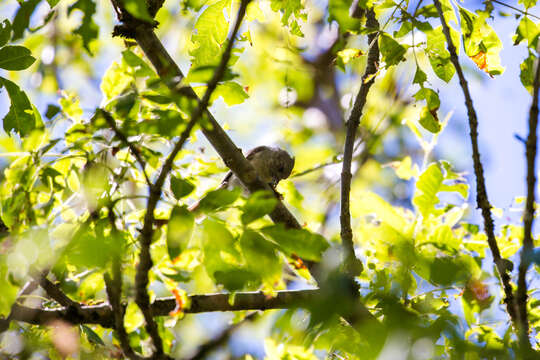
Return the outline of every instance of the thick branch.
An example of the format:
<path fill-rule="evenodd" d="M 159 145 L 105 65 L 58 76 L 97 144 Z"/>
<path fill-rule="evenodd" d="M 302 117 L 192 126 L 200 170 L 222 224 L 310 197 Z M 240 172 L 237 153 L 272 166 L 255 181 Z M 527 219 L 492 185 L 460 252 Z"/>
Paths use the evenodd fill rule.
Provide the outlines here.
<path fill-rule="evenodd" d="M 354 276 L 361 272 L 362 266 L 361 262 L 355 257 L 354 248 L 353 235 L 351 226 L 350 203 L 350 197 L 351 181 L 352 177 L 351 170 L 352 159 L 356 134 L 367 98 L 368 93 L 375 80 L 375 75 L 378 71 L 379 53 L 377 38 L 378 33 L 373 33 L 368 36 L 368 43 L 370 47 L 367 60 L 367 65 L 363 76 L 361 85 L 347 123 L 347 130 L 344 151 L 341 178 L 341 212 L 340 216 L 341 226 L 341 237 L 346 256 L 345 263 L 350 274 Z M 367 13 L 367 27 L 378 28 L 379 24 L 375 17 L 374 11 L 371 8 Z"/>
<path fill-rule="evenodd" d="M 505 296 L 505 301 L 509 315 L 515 328 L 519 329 L 517 318 L 516 310 L 514 306 L 514 298 L 507 267 L 501 256 L 496 240 L 494 232 L 494 225 L 491 213 L 491 206 L 488 200 L 487 192 L 485 182 L 483 167 L 480 157 L 478 142 L 478 121 L 469 90 L 468 85 L 459 62 L 455 46 L 452 41 L 449 28 L 445 20 L 439 0 L 434 0 L 434 4 L 437 9 L 440 18 L 447 44 L 448 51 L 450 52 L 450 59 L 456 70 L 465 99 L 465 103 L 468 115 L 472 148 L 472 154 L 477 190 L 477 207 L 480 208 L 484 221 L 484 229 L 486 233 L 489 247 L 495 264 L 501 279 Z"/>
<path fill-rule="evenodd" d="M 188 297 L 191 307 L 182 310 L 186 313 L 196 313 L 222 311 L 258 310 L 279 309 L 286 309 L 298 307 L 305 307 L 313 302 L 322 295 L 321 290 L 311 290 L 278 291 L 276 297 L 269 297 L 261 292 L 247 292 L 234 294 L 234 302 L 230 302 L 231 294 L 215 294 L 193 295 Z M 14 303 L 11 319 L 37 325 L 43 325 L 53 320 L 60 319 L 75 324 L 97 324 L 107 328 L 115 328 L 115 319 L 111 305 L 107 303 L 82 307 L 79 316 L 75 316 L 65 307 L 54 309 L 37 309 L 24 306 Z M 167 316 L 176 306 L 175 297 L 156 299 L 149 307 L 153 316 Z"/>
<path fill-rule="evenodd" d="M 206 108 L 204 113 L 208 120 L 208 125 L 202 128 L 203 133 L 221 157 L 228 168 L 237 176 L 250 192 L 261 190 L 265 190 L 272 191 L 268 184 L 261 181 L 252 165 L 247 161 L 242 152 L 233 142 L 209 111 Z M 145 24 L 141 24 L 134 29 L 134 36 L 136 41 L 153 65 L 161 79 L 164 81 L 172 92 L 195 99 L 198 98 L 191 87 L 183 87 L 179 84 L 184 76 L 182 72 L 163 46 L 151 27 Z M 283 204 L 280 200 L 270 216 L 275 223 L 283 223 L 288 227 L 300 229 L 301 227 L 299 223 Z"/>
<path fill-rule="evenodd" d="M 537 59 L 536 66 L 535 77 L 533 83 L 533 100 L 530 108 L 528 121 L 529 131 L 526 143 L 527 177 L 527 194 L 524 215 L 524 230 L 523 245 L 521 253 L 518 277 L 518 284 L 516 300 L 519 313 L 518 318 L 520 322 L 520 330 L 519 337 L 521 348 L 530 353 L 531 347 L 529 336 L 529 324 L 527 310 L 527 293 L 526 274 L 531 262 L 530 258 L 534 247 L 533 243 L 532 230 L 534 217 L 536 178 L 536 169 L 535 165 L 537 149 L 537 132 L 539 109 L 538 111 L 540 79 L 540 64 Z"/>

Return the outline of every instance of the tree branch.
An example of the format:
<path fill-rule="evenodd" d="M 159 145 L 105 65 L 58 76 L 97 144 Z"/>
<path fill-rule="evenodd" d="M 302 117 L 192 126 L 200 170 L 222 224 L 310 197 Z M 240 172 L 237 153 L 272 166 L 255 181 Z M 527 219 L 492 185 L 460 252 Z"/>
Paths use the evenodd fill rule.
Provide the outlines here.
<path fill-rule="evenodd" d="M 372 33 L 368 35 L 369 49 L 366 68 L 363 76 L 361 85 L 347 123 L 347 130 L 344 151 L 341 178 L 341 211 L 340 215 L 341 229 L 341 237 L 346 256 L 345 261 L 345 267 L 350 275 L 354 276 L 359 274 L 362 270 L 362 262 L 356 258 L 354 251 L 353 235 L 351 226 L 350 203 L 350 194 L 352 174 L 351 173 L 351 167 L 356 133 L 360 123 L 360 119 L 366 102 L 368 93 L 375 80 L 375 75 L 378 71 L 379 51 L 377 40 L 378 33 Z M 379 24 L 375 17 L 375 12 L 371 8 L 367 13 L 367 19 L 366 26 L 372 28 L 378 28 Z"/>
<path fill-rule="evenodd" d="M 516 309 L 514 306 L 514 298 L 507 267 L 504 260 L 501 256 L 496 240 L 494 232 L 494 225 L 491 213 L 491 206 L 488 199 L 482 163 L 480 159 L 480 155 L 478 143 L 478 121 L 466 80 L 459 62 L 455 46 L 452 41 L 449 28 L 444 18 L 441 5 L 439 0 L 434 0 L 434 4 L 438 12 L 447 43 L 447 47 L 450 54 L 450 59 L 456 70 L 465 99 L 465 103 L 468 115 L 472 148 L 472 156 L 476 180 L 477 192 L 477 207 L 480 208 L 484 221 L 484 229 L 486 233 L 489 247 L 495 264 L 501 279 L 505 296 L 505 301 L 509 315 L 515 328 L 519 329 Z"/>
<path fill-rule="evenodd" d="M 146 181 L 149 186 L 151 185 L 151 181 L 150 181 L 145 169 L 146 164 L 138 148 L 132 143 L 128 139 L 121 131 L 117 126 L 115 121 L 113 117 L 112 117 L 110 113 L 102 109 L 98 109 L 98 113 L 102 115 L 111 128 L 115 134 L 130 150 L 139 164 L 140 166 Z"/>
<path fill-rule="evenodd" d="M 540 79 L 540 63 L 537 58 L 535 75 L 533 83 L 533 100 L 529 112 L 529 117 L 528 121 L 529 131 L 526 143 L 527 177 L 527 194 L 524 215 L 524 230 L 523 243 L 518 274 L 518 284 L 516 300 L 518 311 L 518 318 L 520 322 L 520 329 L 519 336 L 521 348 L 526 352 L 531 352 L 532 349 L 529 337 L 529 324 L 527 310 L 527 291 L 526 274 L 531 262 L 531 257 L 534 246 L 533 242 L 532 231 L 535 209 L 536 168 L 535 164 L 537 149 L 537 132 L 539 109 L 538 111 Z"/>
<path fill-rule="evenodd" d="M 235 294 L 232 303 L 230 293 L 194 295 L 188 296 L 190 307 L 183 309 L 183 313 L 192 313 L 252 310 L 287 309 L 299 307 L 307 307 L 322 295 L 321 289 L 301 290 L 278 291 L 275 297 L 269 297 L 261 292 L 243 292 Z M 11 319 L 37 325 L 43 325 L 53 320 L 60 319 L 75 324 L 97 324 L 107 328 L 115 328 L 113 309 L 109 303 L 104 303 L 99 305 L 81 306 L 80 316 L 76 316 L 65 307 L 52 309 L 40 309 L 14 304 Z M 174 297 L 156 299 L 150 306 L 151 313 L 155 316 L 167 316 L 176 306 L 176 301 Z"/>
<path fill-rule="evenodd" d="M 273 191 L 270 187 L 259 179 L 255 170 L 251 164 L 246 159 L 238 147 L 233 142 L 209 111 L 205 109 L 204 114 L 208 119 L 206 126 L 201 129 L 203 133 L 218 153 L 223 160 L 226 166 L 237 176 L 250 192 L 254 192 L 258 190 L 264 190 Z M 155 34 L 152 28 L 147 24 L 139 24 L 133 29 L 134 37 L 140 47 L 153 65 L 161 79 L 162 79 L 172 92 L 190 98 L 197 99 L 197 96 L 191 87 L 183 87 L 180 83 L 184 75 L 169 54 Z M 277 223 L 284 223 L 287 227 L 300 229 L 301 225 L 282 203 L 283 202 L 279 201 L 270 215 L 271 219 Z"/>
<path fill-rule="evenodd" d="M 9 314 L 6 319 L 0 319 L 0 334 L 7 330 L 11 321 L 13 318 L 15 313 L 14 312 L 15 307 L 19 300 L 28 295 L 38 288 L 38 284 L 36 281 L 32 280 L 27 282 L 21 289 L 14 304 L 13 304 Z"/>
<path fill-rule="evenodd" d="M 170 154 L 168 156 L 163 165 L 156 181 L 150 188 L 150 195 L 148 200 L 146 212 L 140 238 L 141 249 L 140 254 L 139 263 L 137 267 L 135 283 L 136 289 L 136 302 L 143 314 L 146 322 L 146 328 L 152 339 L 156 348 L 156 356 L 162 356 L 163 352 L 163 348 L 162 341 L 160 336 L 150 308 L 150 299 L 147 291 L 148 281 L 148 273 L 152 266 L 152 261 L 150 253 L 150 247 L 154 231 L 153 228 L 155 218 L 154 211 L 161 196 L 162 188 L 166 178 L 171 170 L 176 156 L 190 135 L 192 129 L 207 109 L 211 95 L 224 75 L 228 64 L 235 39 L 246 11 L 247 6 L 250 0 L 242 0 L 238 13 L 235 25 L 229 41 L 225 50 L 202 99 L 199 103 L 190 120 Z"/>

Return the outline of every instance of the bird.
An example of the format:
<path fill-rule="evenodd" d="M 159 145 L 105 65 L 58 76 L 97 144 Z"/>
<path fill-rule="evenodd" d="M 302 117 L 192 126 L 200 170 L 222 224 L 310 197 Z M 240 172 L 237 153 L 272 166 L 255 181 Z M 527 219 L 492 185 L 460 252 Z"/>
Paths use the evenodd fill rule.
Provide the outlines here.
<path fill-rule="evenodd" d="M 264 146 L 258 146 L 250 150 L 246 153 L 246 159 L 250 162 L 257 172 L 259 179 L 269 185 L 272 189 L 279 196 L 275 189 L 279 181 L 288 178 L 292 172 L 295 162 L 295 158 L 290 155 L 287 151 L 278 147 L 262 145 Z M 241 187 L 247 190 L 238 177 L 230 170 L 225 176 L 218 189 L 232 189 L 236 187 Z M 198 200 L 187 209 L 193 212 L 199 209 L 200 203 Z"/>

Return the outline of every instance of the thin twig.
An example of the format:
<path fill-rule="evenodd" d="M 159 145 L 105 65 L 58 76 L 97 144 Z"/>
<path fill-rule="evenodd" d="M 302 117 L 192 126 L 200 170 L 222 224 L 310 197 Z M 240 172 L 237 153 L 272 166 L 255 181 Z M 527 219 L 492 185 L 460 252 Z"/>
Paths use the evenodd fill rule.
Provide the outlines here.
<path fill-rule="evenodd" d="M 116 135 L 130 150 L 139 164 L 145 178 L 147 185 L 151 185 L 151 181 L 150 181 L 145 169 L 145 162 L 139 150 L 133 143 L 129 141 L 125 134 L 118 128 L 114 119 L 110 113 L 102 109 L 98 109 L 98 112 L 102 114 L 102 115 Z"/>
<path fill-rule="evenodd" d="M 156 181 L 150 188 L 150 193 L 145 214 L 143 227 L 141 231 L 140 241 L 141 249 L 139 257 L 139 263 L 137 267 L 135 280 L 136 292 L 136 302 L 143 314 L 146 322 L 146 328 L 152 339 L 156 348 L 156 356 L 161 356 L 163 353 L 163 344 L 150 308 L 150 301 L 147 289 L 148 283 L 148 273 L 153 264 L 150 253 L 150 247 L 154 231 L 153 227 L 155 219 L 154 211 L 161 196 L 162 188 L 166 178 L 170 172 L 176 156 L 190 135 L 192 129 L 207 109 L 211 95 L 224 75 L 237 34 L 246 11 L 247 6 L 250 0 L 243 0 L 238 11 L 236 22 L 230 39 L 222 56 L 220 63 L 207 87 L 205 94 L 193 114 L 190 121 L 187 125 L 173 149 L 165 161 L 163 165 Z"/>
<path fill-rule="evenodd" d="M 465 98 L 465 103 L 468 115 L 472 148 L 472 156 L 476 180 L 477 194 L 476 200 L 478 209 L 480 207 L 484 222 L 484 229 L 486 233 L 489 247 L 495 264 L 501 279 L 505 296 L 505 301 L 509 315 L 515 328 L 518 329 L 517 316 L 514 304 L 513 292 L 510 282 L 510 278 L 506 264 L 502 258 L 496 240 L 494 232 L 494 224 L 491 212 L 491 206 L 488 199 L 484 175 L 483 166 L 480 157 L 478 142 L 478 121 L 477 117 L 467 83 L 458 59 L 457 53 L 450 34 L 450 30 L 444 18 L 441 5 L 439 0 L 434 0 L 434 4 L 437 9 L 447 43 L 447 47 L 450 54 L 450 59 L 454 66 L 458 75 L 460 84 Z"/>
<path fill-rule="evenodd" d="M 507 4 L 503 2 L 496 0 L 487 0 L 496 3 L 509 8 L 524 15 L 532 17 L 538 19 L 540 19 L 540 17 L 522 10 L 513 6 Z"/>
<path fill-rule="evenodd" d="M 61 305 L 66 307 L 71 308 L 76 311 L 81 309 L 81 304 L 75 301 L 70 298 L 61 290 L 57 284 L 55 284 L 46 278 L 49 270 L 40 272 L 34 271 L 32 276 L 37 283 L 44 289 L 48 296 L 57 302 Z"/>
<path fill-rule="evenodd" d="M 341 176 L 341 212 L 340 216 L 341 226 L 341 237 L 346 256 L 345 260 L 346 268 L 350 271 L 351 275 L 358 275 L 358 271 L 361 271 L 361 263 L 356 257 L 354 251 L 353 235 L 351 226 L 350 203 L 350 192 L 352 175 L 351 172 L 352 158 L 356 134 L 364 107 L 366 103 L 368 92 L 375 80 L 375 75 L 378 71 L 379 51 L 377 40 L 378 34 L 373 33 L 368 36 L 368 43 L 373 44 L 369 50 L 366 69 L 362 78 L 362 82 L 350 115 L 347 124 L 347 130 L 344 150 L 342 171 Z M 374 11 L 371 8 L 367 13 L 367 21 L 366 25 L 371 28 L 378 28 L 379 24 L 375 17 Z"/>
<path fill-rule="evenodd" d="M 523 244 L 521 252 L 518 276 L 518 285 L 516 297 L 516 304 L 519 312 L 518 317 L 521 326 L 519 333 L 520 345 L 523 350 L 530 353 L 532 349 L 529 337 L 529 324 L 527 310 L 527 293 L 526 274 L 531 262 L 531 257 L 534 246 L 533 242 L 532 231 L 534 217 L 536 178 L 536 167 L 537 139 L 539 91 L 540 83 L 540 63 L 537 59 L 535 75 L 533 83 L 533 100 L 529 112 L 529 117 L 528 121 L 529 131 L 526 143 L 527 177 L 527 194 L 524 215 L 524 229 Z"/>

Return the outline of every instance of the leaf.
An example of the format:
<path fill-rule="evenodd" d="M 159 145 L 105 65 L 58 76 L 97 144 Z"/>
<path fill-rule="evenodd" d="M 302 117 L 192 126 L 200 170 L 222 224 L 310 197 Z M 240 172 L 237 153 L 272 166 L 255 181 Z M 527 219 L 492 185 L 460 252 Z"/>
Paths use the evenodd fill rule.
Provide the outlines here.
<path fill-rule="evenodd" d="M 531 52 L 528 57 L 520 64 L 520 80 L 523 86 L 532 94 L 534 79 L 534 65 L 536 58 Z"/>
<path fill-rule="evenodd" d="M 387 34 L 381 33 L 379 37 L 379 47 L 384 61 L 387 67 L 398 64 L 400 61 L 404 60 L 404 54 L 406 53 L 406 49 L 395 40 Z"/>
<path fill-rule="evenodd" d="M 261 229 L 262 233 L 269 237 L 280 246 L 281 250 L 290 256 L 292 255 L 296 255 L 305 260 L 319 261 L 323 252 L 329 247 L 329 244 L 325 238 L 321 235 L 312 233 L 306 229 L 293 229 L 285 228 L 283 224 L 275 224 L 277 225 L 268 226 Z"/>
<path fill-rule="evenodd" d="M 19 4 L 20 6 L 13 20 L 12 27 L 13 32 L 12 41 L 18 40 L 22 38 L 24 31 L 29 27 L 30 18 L 38 4 L 42 1 L 40 0 L 28 0 Z"/>
<path fill-rule="evenodd" d="M 231 0 L 221 0 L 207 7 L 198 18 L 195 24 L 195 31 L 192 36 L 191 41 L 193 46 L 189 53 L 192 58 L 192 68 L 196 68 L 202 65 L 211 65 L 216 66 L 220 61 L 222 53 L 225 48 L 225 44 L 229 28 L 229 24 L 223 12 L 230 6 Z"/>
<path fill-rule="evenodd" d="M 356 58 L 360 57 L 365 54 L 359 49 L 351 48 L 347 48 L 337 52 L 336 65 L 343 71 L 345 71 L 345 65 L 349 63 L 352 60 Z"/>
<path fill-rule="evenodd" d="M 36 59 L 32 56 L 30 50 L 22 46 L 5 46 L 0 49 L 0 68 L 7 70 L 14 71 L 23 70 L 27 68 L 33 64 Z"/>
<path fill-rule="evenodd" d="M 243 288 L 247 286 L 260 283 L 258 278 L 255 274 L 251 273 L 247 267 L 243 264 L 242 258 L 236 247 L 236 241 L 225 225 L 221 222 L 207 218 L 201 223 L 202 231 L 202 243 L 204 254 L 204 264 L 207 274 L 214 279 L 216 283 L 224 285 L 229 291 L 235 291 Z"/>
<path fill-rule="evenodd" d="M 513 37 L 514 45 L 518 45 L 520 43 L 524 40 L 527 40 L 527 45 L 532 48 L 535 48 L 538 37 L 540 34 L 540 26 L 531 20 L 526 16 L 521 19 L 515 34 Z"/>
<path fill-rule="evenodd" d="M 127 306 L 124 318 L 124 324 L 126 332 L 129 333 L 134 332 L 144 324 L 144 316 L 138 307 L 134 302 L 129 302 Z"/>
<path fill-rule="evenodd" d="M 434 90 L 427 88 L 421 88 L 414 96 L 416 100 L 426 100 L 427 106 L 423 108 L 420 117 L 419 121 L 422 126 L 427 130 L 433 133 L 437 133 L 441 130 L 441 126 L 437 115 L 437 111 L 440 106 L 440 100 L 438 94 Z"/>
<path fill-rule="evenodd" d="M 0 47 L 4 46 L 9 40 L 11 36 L 11 28 L 12 30 L 11 24 L 8 19 L 4 19 L 0 24 Z"/>
<path fill-rule="evenodd" d="M 180 178 L 181 177 L 172 176 L 170 179 L 170 188 L 175 198 L 178 200 L 190 194 L 195 188 L 195 187 L 190 181 Z"/>
<path fill-rule="evenodd" d="M 283 26 L 288 26 L 291 33 L 298 36 L 303 37 L 303 34 L 300 29 L 298 22 L 299 19 L 306 20 L 308 15 L 304 11 L 304 7 L 301 0 L 271 0 L 270 4 L 273 11 L 281 11 L 282 13 L 281 22 Z"/>
<path fill-rule="evenodd" d="M 329 0 L 328 5 L 328 10 L 329 16 L 328 20 L 330 24 L 334 19 L 340 25 L 338 30 L 342 33 L 351 32 L 358 33 L 361 28 L 362 24 L 361 20 L 356 18 L 352 18 L 349 14 L 349 9 L 351 5 L 351 2 L 346 0 Z M 366 1 L 360 0 L 358 3 L 360 7 L 366 9 Z"/>
<path fill-rule="evenodd" d="M 153 20 L 148 11 L 147 5 L 145 0 L 122 0 L 123 5 L 124 5 L 126 10 L 134 17 L 138 19 L 143 20 L 150 22 Z"/>
<path fill-rule="evenodd" d="M 145 76 L 153 77 L 157 75 L 148 64 L 140 57 L 133 52 L 129 50 L 122 51 L 122 59 L 127 65 L 135 70 L 135 76 L 142 77 L 147 77 Z"/>
<path fill-rule="evenodd" d="M 518 0 L 519 5 L 520 4 L 523 4 L 526 9 L 527 9 L 531 8 L 535 6 L 537 2 L 537 0 Z"/>
<path fill-rule="evenodd" d="M 172 209 L 167 228 L 167 235 L 166 240 L 169 257 L 172 261 L 179 256 L 182 251 L 186 248 L 191 238 L 195 221 L 195 217 L 193 213 L 188 210 L 185 206 L 180 207 L 176 206 Z"/>
<path fill-rule="evenodd" d="M 14 83 L 4 78 L 0 77 L 0 81 L 7 91 L 11 101 L 9 112 L 4 117 L 3 122 L 4 130 L 9 134 L 12 130 L 21 135 L 24 136 L 28 135 L 32 130 L 36 128 L 36 120 L 33 108 L 26 94 Z"/>
<path fill-rule="evenodd" d="M 458 192 L 465 200 L 468 195 L 468 188 L 466 184 L 457 183 L 449 185 L 442 182 L 445 180 L 451 180 L 453 174 L 444 175 L 438 163 L 432 163 L 420 176 L 416 186 L 416 190 L 412 202 L 425 219 L 431 215 L 437 216 L 445 212 L 441 209 L 436 209 L 435 206 L 439 203 L 438 194 L 441 192 Z"/>
<path fill-rule="evenodd" d="M 96 6 L 93 0 L 79 0 L 68 8 L 68 17 L 74 9 L 80 9 L 83 13 L 83 18 L 81 24 L 74 32 L 82 37 L 83 42 L 83 46 L 90 56 L 92 52 L 90 48 L 90 44 L 93 40 L 97 39 L 99 32 L 99 28 L 95 22 L 93 21 L 92 17 L 96 12 Z"/>
<path fill-rule="evenodd" d="M 246 225 L 263 216 L 272 212 L 276 205 L 277 201 L 273 194 L 268 191 L 257 191 L 250 196 L 243 207 L 243 213 L 241 216 L 241 220 L 244 225 Z"/>
<path fill-rule="evenodd" d="M 45 116 L 49 119 L 51 119 L 58 114 L 61 110 L 61 108 L 53 104 L 49 104 L 47 107 L 46 113 Z"/>
<path fill-rule="evenodd" d="M 413 81 L 413 84 L 423 84 L 426 80 L 427 82 L 427 76 L 424 71 L 423 72 L 419 66 L 417 66 L 417 67 Z"/>
<path fill-rule="evenodd" d="M 85 325 L 81 325 L 81 328 L 87 337 L 89 342 L 95 344 L 104 346 L 105 344 L 98 334 L 95 332 L 89 327 Z"/>
<path fill-rule="evenodd" d="M 47 0 L 48 4 L 49 4 L 50 8 L 52 8 L 57 5 L 60 0 Z"/>
<path fill-rule="evenodd" d="M 238 187 L 231 190 L 225 189 L 219 189 L 208 192 L 199 202 L 199 209 L 204 212 L 209 212 L 218 211 L 232 204 L 239 196 L 242 190 Z"/>
<path fill-rule="evenodd" d="M 240 244 L 248 269 L 262 279 L 268 281 L 272 286 L 274 281 L 279 278 L 282 272 L 282 267 L 280 258 L 276 250 L 277 250 L 276 245 L 267 240 L 257 232 L 247 229 L 246 229 L 239 239 Z"/>
<path fill-rule="evenodd" d="M 481 69 L 490 75 L 490 76 L 503 74 L 504 70 L 500 63 L 500 58 L 499 54 L 502 49 L 502 43 L 493 29 L 487 24 L 486 19 L 487 14 L 477 15 L 459 6 L 461 21 L 461 27 L 463 38 L 465 51 L 468 57 L 478 60 L 475 62 L 482 65 Z"/>
<path fill-rule="evenodd" d="M 249 96 L 241 85 L 236 82 L 230 81 L 218 85 L 212 95 L 212 102 L 216 99 L 221 96 L 227 105 L 231 106 L 243 103 Z"/>
<path fill-rule="evenodd" d="M 450 60 L 450 54 L 446 48 L 446 38 L 442 30 L 442 26 L 440 26 L 428 31 L 425 31 L 427 43 L 426 50 L 427 55 L 433 70 L 436 75 L 445 82 L 449 82 L 455 73 L 455 69 Z M 459 33 L 450 27 L 452 40 L 457 52 L 460 46 Z"/>

